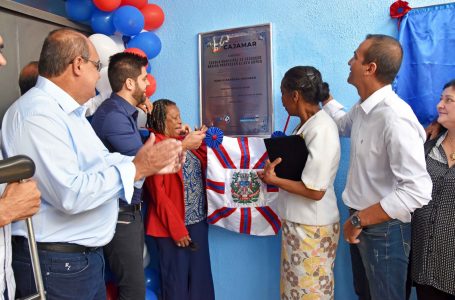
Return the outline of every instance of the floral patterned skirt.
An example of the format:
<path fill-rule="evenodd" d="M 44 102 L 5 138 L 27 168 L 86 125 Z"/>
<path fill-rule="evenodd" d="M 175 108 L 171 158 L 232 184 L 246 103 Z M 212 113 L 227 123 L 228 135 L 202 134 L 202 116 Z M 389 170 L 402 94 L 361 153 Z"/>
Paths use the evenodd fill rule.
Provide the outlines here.
<path fill-rule="evenodd" d="M 314 299 L 334 299 L 334 278 L 333 269 L 340 232 L 340 224 L 337 223 L 325 226 L 314 226 L 295 223 L 286 220 L 282 220 L 281 282 L 281 300 Z"/>

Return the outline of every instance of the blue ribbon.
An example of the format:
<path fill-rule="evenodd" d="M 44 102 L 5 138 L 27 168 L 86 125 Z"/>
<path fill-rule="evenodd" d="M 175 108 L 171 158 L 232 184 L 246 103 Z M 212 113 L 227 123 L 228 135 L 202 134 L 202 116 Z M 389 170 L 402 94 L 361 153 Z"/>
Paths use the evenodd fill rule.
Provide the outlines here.
<path fill-rule="evenodd" d="M 271 136 L 273 138 L 278 137 L 282 137 L 287 135 L 283 132 L 281 131 L 280 131 L 274 131 Z"/>
<path fill-rule="evenodd" d="M 211 148 L 216 148 L 222 143 L 223 139 L 223 131 L 220 129 L 216 127 L 211 127 L 207 130 L 205 140 L 207 146 Z"/>

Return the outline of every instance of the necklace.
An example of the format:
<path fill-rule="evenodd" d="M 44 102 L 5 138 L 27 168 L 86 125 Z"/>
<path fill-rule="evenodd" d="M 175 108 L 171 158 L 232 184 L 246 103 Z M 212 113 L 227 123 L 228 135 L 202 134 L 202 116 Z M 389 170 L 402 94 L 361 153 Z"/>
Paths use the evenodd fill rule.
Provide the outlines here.
<path fill-rule="evenodd" d="M 455 161 L 455 150 L 452 149 L 455 149 L 454 145 L 453 147 L 453 142 L 451 136 L 450 138 L 448 132 L 446 136 L 447 137 L 449 144 L 453 152 L 449 154 L 449 158 L 453 161 Z"/>

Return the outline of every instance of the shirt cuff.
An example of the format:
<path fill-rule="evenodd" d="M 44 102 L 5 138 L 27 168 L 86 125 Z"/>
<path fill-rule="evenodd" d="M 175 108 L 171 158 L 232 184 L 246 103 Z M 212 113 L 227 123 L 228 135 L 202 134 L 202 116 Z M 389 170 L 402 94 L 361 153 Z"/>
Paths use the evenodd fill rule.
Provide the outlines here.
<path fill-rule="evenodd" d="M 387 215 L 393 219 L 397 219 L 405 223 L 407 223 L 411 222 L 411 216 L 410 211 L 406 205 L 401 201 L 395 193 L 392 193 L 387 196 L 380 201 L 380 204 L 384 211 L 385 211 Z"/>
<path fill-rule="evenodd" d="M 116 167 L 120 175 L 120 178 L 123 186 L 123 190 L 124 194 L 122 198 L 123 199 L 129 204 L 131 204 L 132 198 L 134 191 L 135 184 L 134 179 L 136 172 L 135 165 L 131 162 L 127 162 L 117 165 Z"/>
<path fill-rule="evenodd" d="M 339 110 L 343 110 L 344 108 L 344 106 L 340 103 L 334 99 L 333 99 L 327 103 L 327 104 L 323 106 L 323 110 L 327 112 L 328 114 L 332 116 L 336 114 Z"/>
<path fill-rule="evenodd" d="M 145 181 L 145 177 L 143 178 L 138 180 L 134 182 L 134 187 L 138 189 L 142 189 L 143 185 Z"/>

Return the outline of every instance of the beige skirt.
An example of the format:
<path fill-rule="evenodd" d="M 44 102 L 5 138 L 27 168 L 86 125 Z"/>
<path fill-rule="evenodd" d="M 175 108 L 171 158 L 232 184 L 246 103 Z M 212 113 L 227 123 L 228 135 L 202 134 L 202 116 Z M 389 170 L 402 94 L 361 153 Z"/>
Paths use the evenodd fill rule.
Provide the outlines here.
<path fill-rule="evenodd" d="M 333 269 L 340 232 L 340 224 L 337 223 L 325 226 L 316 226 L 304 225 L 284 220 L 282 220 L 282 240 L 281 263 L 281 282 L 280 287 L 282 300 L 294 300 L 303 299 L 307 300 L 326 299 L 334 299 L 334 278 Z"/>

